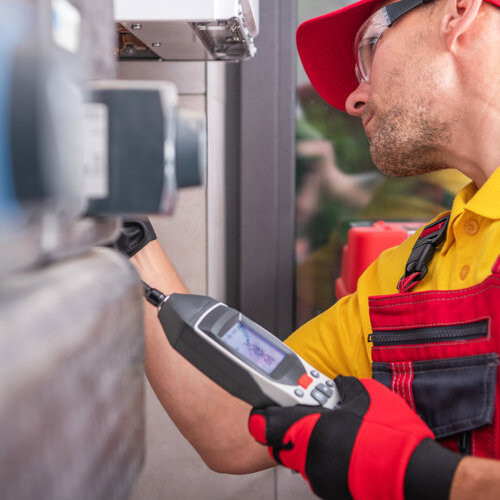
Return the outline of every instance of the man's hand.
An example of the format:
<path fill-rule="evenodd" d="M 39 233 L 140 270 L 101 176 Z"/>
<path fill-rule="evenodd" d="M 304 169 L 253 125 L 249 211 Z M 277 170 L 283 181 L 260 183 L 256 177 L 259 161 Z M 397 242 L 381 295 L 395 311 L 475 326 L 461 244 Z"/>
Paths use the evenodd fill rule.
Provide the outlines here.
<path fill-rule="evenodd" d="M 269 451 L 276 461 L 302 474 L 318 497 L 326 499 L 384 500 L 421 499 L 448 499 L 453 476 L 461 457 L 445 449 L 434 441 L 433 433 L 411 409 L 402 398 L 374 380 L 338 376 L 335 381 L 341 394 L 342 404 L 339 409 L 329 410 L 319 407 L 300 406 L 285 408 L 274 407 L 252 410 L 249 422 L 250 432 L 258 442 L 270 446 Z"/>
<path fill-rule="evenodd" d="M 120 236 L 116 242 L 111 246 L 115 249 L 125 254 L 130 258 L 142 249 L 146 245 L 150 242 L 157 239 L 157 236 L 148 218 L 143 219 L 124 219 L 120 232 Z"/>

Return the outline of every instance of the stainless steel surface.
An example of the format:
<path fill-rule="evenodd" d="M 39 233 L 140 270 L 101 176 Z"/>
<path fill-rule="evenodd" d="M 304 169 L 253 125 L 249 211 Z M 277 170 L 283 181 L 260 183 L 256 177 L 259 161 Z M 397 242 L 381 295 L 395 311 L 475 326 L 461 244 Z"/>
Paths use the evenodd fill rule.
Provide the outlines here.
<path fill-rule="evenodd" d="M 207 294 L 225 302 L 227 298 L 226 270 L 227 266 L 226 242 L 227 234 L 227 213 L 226 198 L 228 189 L 226 176 L 227 160 L 225 152 L 226 148 L 226 93 L 225 89 L 226 73 L 226 65 L 211 61 L 207 65 L 207 129 L 208 139 L 207 200 Z"/>
<path fill-rule="evenodd" d="M 141 23 L 141 29 L 133 31 L 133 34 L 148 47 L 153 47 L 153 43 L 161 42 L 161 47 L 154 47 L 154 52 L 161 58 L 168 61 L 174 60 L 183 61 L 187 61 L 192 60 L 197 61 L 210 59 L 212 58 L 204 45 L 195 32 L 190 24 L 186 21 L 145 21 Z M 135 24 L 123 20 L 119 22 L 126 29 L 132 30 Z"/>
<path fill-rule="evenodd" d="M 7 222 L 2 219 L 1 230 L 2 236 L 0 239 L 1 244 L 0 261 L 0 278 L 3 278 L 6 274 L 16 272 L 24 269 L 28 269 L 41 260 L 42 256 L 41 242 L 42 238 L 42 223 L 41 225 L 42 214 L 38 213 L 34 215 L 33 213 L 18 219 L 13 218 Z"/>
<path fill-rule="evenodd" d="M 249 33 L 253 37 L 257 37 L 259 30 L 259 8 L 260 4 L 259 0 L 240 0 L 239 7 L 239 14 L 245 18 Z"/>
<path fill-rule="evenodd" d="M 121 223 L 119 218 L 82 218 L 76 221 L 64 219 L 54 212 L 46 212 L 41 214 L 39 220 L 32 225 L 20 226 L 6 236 L 2 242 L 2 248 L 0 262 L 0 277 L 24 270 L 29 270 L 42 263 L 76 256 L 85 253 L 93 246 L 106 244 L 117 240 Z"/>
<path fill-rule="evenodd" d="M 118 238 L 121 225 L 121 219 L 108 217 L 99 218 L 85 217 L 75 221 L 67 221 L 53 214 L 45 214 L 41 242 L 42 259 L 52 261 L 80 255 L 89 250 L 92 246 L 107 244 L 114 241 Z"/>
<path fill-rule="evenodd" d="M 147 1 L 137 5 L 129 0 L 117 0 L 116 9 L 117 22 L 126 29 L 134 32 L 134 34 L 146 47 L 153 48 L 155 53 L 164 60 L 241 60 L 253 57 L 256 52 L 254 40 L 258 33 L 258 0 L 250 0 L 237 1 L 231 0 L 212 2 L 205 0 L 197 3 L 192 1 L 174 5 L 161 4 L 157 5 Z"/>
<path fill-rule="evenodd" d="M 254 57 L 257 52 L 253 36 L 251 35 L 245 19 L 240 11 L 240 15 L 223 21 L 199 22 L 192 23 L 193 28 L 213 58 L 218 60 L 237 61 Z"/>
<path fill-rule="evenodd" d="M 206 90 L 206 82 L 205 63 L 201 62 L 173 62 L 151 61 L 121 61 L 117 63 L 117 79 L 136 79 L 162 81 L 169 81 L 175 84 L 180 94 L 187 95 L 191 94 L 196 95 L 205 94 Z"/>
<path fill-rule="evenodd" d="M 137 276 L 123 257 L 108 249 L 100 249 L 79 258 L 40 269 L 35 273 L 20 274 L 0 281 L 0 375 L 4 384 L 0 396 L 0 473 L 1 495 L 3 500 L 127 499 L 141 467 L 144 453 L 144 391 L 142 370 L 143 354 L 141 291 Z"/>
<path fill-rule="evenodd" d="M 241 17 L 233 17 L 226 20 L 200 21 L 189 23 L 185 21 L 145 21 L 139 24 L 120 20 L 121 25 L 126 29 L 133 31 L 135 36 L 147 46 L 157 50 L 153 51 L 162 59 L 170 61 L 175 60 L 185 61 L 192 60 L 241 60 L 255 55 L 256 49 L 253 36 L 249 32 L 245 19 Z"/>

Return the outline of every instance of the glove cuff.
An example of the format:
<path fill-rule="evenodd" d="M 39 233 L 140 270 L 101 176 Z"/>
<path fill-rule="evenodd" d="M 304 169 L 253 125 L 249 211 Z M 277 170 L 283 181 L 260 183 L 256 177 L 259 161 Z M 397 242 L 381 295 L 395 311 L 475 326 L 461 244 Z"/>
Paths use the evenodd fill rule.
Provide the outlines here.
<path fill-rule="evenodd" d="M 463 457 L 446 449 L 435 441 L 429 438 L 424 440 L 417 446 L 410 459 L 405 477 L 404 490 L 404 496 L 405 500 L 420 500 L 424 498 L 427 500 L 448 500 L 452 482 L 455 472 L 459 462 Z"/>

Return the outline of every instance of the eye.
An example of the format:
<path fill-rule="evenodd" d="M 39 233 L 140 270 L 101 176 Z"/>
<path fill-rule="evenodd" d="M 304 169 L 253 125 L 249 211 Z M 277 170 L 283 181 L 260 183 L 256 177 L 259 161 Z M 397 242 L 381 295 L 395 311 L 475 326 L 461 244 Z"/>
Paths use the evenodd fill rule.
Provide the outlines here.
<path fill-rule="evenodd" d="M 379 37 L 374 37 L 370 38 L 366 38 L 361 41 L 358 47 L 358 56 L 360 65 L 365 69 L 369 69 L 372 61 L 376 46 L 379 40 Z"/>

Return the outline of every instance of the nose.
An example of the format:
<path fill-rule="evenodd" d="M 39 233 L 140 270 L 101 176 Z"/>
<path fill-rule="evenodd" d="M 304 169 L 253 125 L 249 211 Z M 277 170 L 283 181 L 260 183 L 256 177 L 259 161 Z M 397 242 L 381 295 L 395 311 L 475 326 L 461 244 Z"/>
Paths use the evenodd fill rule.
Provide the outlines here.
<path fill-rule="evenodd" d="M 370 98 L 370 84 L 364 81 L 361 81 L 358 86 L 347 98 L 345 104 L 347 113 L 360 118 Z"/>

